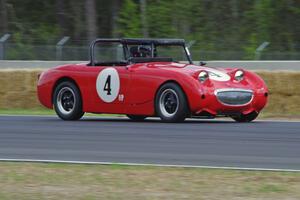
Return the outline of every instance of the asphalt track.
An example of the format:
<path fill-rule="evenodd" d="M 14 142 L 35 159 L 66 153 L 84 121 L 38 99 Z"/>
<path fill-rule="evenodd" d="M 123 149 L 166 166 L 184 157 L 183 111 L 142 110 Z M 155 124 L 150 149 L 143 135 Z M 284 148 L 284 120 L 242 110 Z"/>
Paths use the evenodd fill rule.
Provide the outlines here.
<path fill-rule="evenodd" d="M 153 119 L 142 122 L 132 122 L 125 118 L 109 118 L 87 117 L 82 120 L 73 122 L 62 121 L 56 117 L 44 116 L 0 116 L 0 159 L 27 159 L 98 162 L 137 163 L 179 165 L 254 168 L 289 169 L 300 170 L 300 122 L 286 122 L 258 121 L 251 123 L 238 123 L 228 120 L 189 120 L 184 123 L 176 124 L 161 123 L 159 120 Z"/>

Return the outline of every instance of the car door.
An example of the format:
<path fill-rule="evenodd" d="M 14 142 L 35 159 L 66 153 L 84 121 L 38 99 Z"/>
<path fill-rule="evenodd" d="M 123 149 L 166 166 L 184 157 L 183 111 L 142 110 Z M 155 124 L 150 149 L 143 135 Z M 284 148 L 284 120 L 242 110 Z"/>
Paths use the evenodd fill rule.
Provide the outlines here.
<path fill-rule="evenodd" d="M 125 109 L 126 103 L 126 97 L 128 89 L 130 78 L 129 70 L 124 66 L 89 66 L 89 85 L 92 98 L 92 104 L 93 104 L 91 112 L 100 113 L 124 113 L 126 108 Z"/>

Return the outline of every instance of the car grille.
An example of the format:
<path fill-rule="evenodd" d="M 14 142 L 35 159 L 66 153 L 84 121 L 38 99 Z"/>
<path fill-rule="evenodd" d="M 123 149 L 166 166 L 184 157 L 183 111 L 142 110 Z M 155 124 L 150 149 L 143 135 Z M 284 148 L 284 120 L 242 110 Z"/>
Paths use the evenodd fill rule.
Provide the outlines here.
<path fill-rule="evenodd" d="M 251 102 L 252 101 L 253 93 L 251 90 L 237 89 L 223 89 L 219 90 L 216 90 L 215 95 L 216 93 L 217 98 L 222 104 L 234 106 L 238 106 L 247 104 Z"/>

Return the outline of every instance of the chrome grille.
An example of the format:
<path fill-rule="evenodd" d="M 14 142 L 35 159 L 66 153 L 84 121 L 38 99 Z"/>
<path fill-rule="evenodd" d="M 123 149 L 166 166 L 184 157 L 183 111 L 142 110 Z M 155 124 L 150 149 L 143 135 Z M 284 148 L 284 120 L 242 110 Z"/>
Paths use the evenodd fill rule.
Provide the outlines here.
<path fill-rule="evenodd" d="M 216 94 L 218 100 L 223 104 L 227 105 L 236 106 L 245 105 L 251 102 L 253 97 L 253 93 L 251 90 L 237 89 L 219 89 L 221 90 L 216 90 L 215 94 Z"/>

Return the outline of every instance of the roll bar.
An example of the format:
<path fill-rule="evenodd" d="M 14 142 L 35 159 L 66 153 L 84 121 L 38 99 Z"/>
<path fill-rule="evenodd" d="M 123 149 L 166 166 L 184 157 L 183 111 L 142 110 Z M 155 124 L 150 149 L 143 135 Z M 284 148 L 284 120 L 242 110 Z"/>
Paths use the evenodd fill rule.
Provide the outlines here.
<path fill-rule="evenodd" d="M 192 64 L 192 59 L 190 54 L 185 44 L 185 40 L 183 39 L 154 39 L 134 38 L 130 38 L 112 39 L 98 38 L 91 42 L 90 47 L 90 65 L 94 66 L 95 62 L 94 61 L 95 56 L 94 55 L 94 49 L 96 44 L 99 43 L 105 43 L 118 42 L 124 45 L 151 45 L 151 56 L 154 57 L 154 46 L 172 45 L 177 46 L 183 46 L 185 52 L 187 56 L 189 63 Z M 128 53 L 129 53 L 127 48 L 123 50 L 127 52 Z"/>

